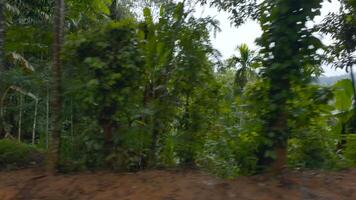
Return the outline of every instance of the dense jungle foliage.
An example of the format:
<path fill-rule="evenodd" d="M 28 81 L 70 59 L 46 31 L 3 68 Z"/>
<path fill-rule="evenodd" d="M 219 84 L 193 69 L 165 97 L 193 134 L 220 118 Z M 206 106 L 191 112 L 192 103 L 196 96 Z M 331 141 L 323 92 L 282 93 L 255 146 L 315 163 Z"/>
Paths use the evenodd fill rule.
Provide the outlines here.
<path fill-rule="evenodd" d="M 266 172 L 278 173 L 285 168 L 339 169 L 356 166 L 356 136 L 355 79 L 344 79 L 331 86 L 315 85 L 315 80 L 323 74 L 322 66 L 341 68 L 351 73 L 356 63 L 356 0 L 340 0 L 340 12 L 327 15 L 321 24 L 310 25 L 311 20 L 320 15 L 323 0 L 224 0 L 177 1 L 165 0 L 120 1 L 116 0 L 9 0 L 0 2 L 0 138 L 0 167 L 30 164 L 35 151 L 35 163 L 40 163 L 38 154 L 46 154 L 49 164 L 61 171 L 69 171 L 93 169 L 109 169 L 121 171 L 135 171 L 149 168 L 196 167 L 224 177 L 231 177 Z M 210 17 L 195 17 L 195 7 L 201 4 L 216 7 L 229 13 L 232 25 L 238 27 L 249 19 L 258 21 L 264 34 L 256 40 L 259 50 L 253 50 L 245 44 L 239 45 L 231 58 L 224 60 L 212 44 L 211 39 L 214 33 L 219 31 L 219 22 Z M 321 42 L 316 33 L 329 35 L 335 43 L 327 46 Z"/>

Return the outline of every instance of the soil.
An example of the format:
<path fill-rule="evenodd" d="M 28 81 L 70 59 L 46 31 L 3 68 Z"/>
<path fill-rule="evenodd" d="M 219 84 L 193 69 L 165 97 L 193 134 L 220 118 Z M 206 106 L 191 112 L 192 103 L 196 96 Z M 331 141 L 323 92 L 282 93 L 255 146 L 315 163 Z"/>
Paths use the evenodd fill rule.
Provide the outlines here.
<path fill-rule="evenodd" d="M 194 170 L 163 170 L 145 171 L 134 173 L 91 172 L 75 174 L 51 175 L 46 175 L 42 169 L 27 169 L 23 170 L 4 172 L 0 172 L 0 200 L 104 200 L 227 200 L 231 199 L 244 200 L 277 200 L 281 199 L 296 200 L 356 200 L 356 170 L 347 170 L 339 172 L 319 172 L 315 171 L 293 172 L 284 173 L 283 178 L 278 178 L 260 175 L 249 177 L 240 177 L 233 180 L 226 180 L 220 179 L 206 173 Z"/>

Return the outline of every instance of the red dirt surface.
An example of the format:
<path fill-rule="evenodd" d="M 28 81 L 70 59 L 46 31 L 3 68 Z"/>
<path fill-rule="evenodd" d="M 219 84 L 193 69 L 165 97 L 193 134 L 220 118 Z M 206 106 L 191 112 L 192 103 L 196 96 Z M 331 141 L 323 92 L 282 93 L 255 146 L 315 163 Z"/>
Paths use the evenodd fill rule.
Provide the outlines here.
<path fill-rule="evenodd" d="M 316 172 L 312 171 L 304 172 L 289 172 L 285 174 L 283 180 L 265 176 L 242 177 L 232 180 L 223 180 L 212 176 L 202 172 L 191 170 L 146 171 L 135 173 L 121 173 L 117 174 L 108 172 L 72 174 L 51 176 L 53 175 L 46 175 L 39 169 L 24 170 L 5 172 L 0 172 L 0 200 L 119 200 L 227 200 L 231 199 L 244 200 L 319 200 L 356 200 L 356 170 L 350 170 L 339 172 Z"/>

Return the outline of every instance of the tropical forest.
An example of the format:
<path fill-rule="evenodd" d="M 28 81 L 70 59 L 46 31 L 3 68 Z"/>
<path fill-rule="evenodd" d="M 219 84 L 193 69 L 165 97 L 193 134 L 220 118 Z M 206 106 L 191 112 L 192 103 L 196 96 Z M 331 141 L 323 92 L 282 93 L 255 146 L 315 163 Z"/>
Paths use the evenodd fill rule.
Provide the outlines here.
<path fill-rule="evenodd" d="M 0 200 L 212 200 L 356 200 L 356 63 L 356 0 L 0 0 Z M 244 38 L 258 34 L 251 42 Z M 334 11 L 325 12 L 326 5 Z"/>

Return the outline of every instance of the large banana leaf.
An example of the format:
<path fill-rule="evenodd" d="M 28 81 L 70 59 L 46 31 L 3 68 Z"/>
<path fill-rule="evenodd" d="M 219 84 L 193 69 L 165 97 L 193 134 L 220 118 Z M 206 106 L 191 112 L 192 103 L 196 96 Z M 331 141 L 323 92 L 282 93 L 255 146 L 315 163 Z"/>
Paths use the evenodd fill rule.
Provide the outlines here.
<path fill-rule="evenodd" d="M 351 110 L 352 108 L 353 92 L 352 81 L 348 79 L 344 79 L 344 80 L 339 81 L 333 86 L 335 99 L 334 105 L 338 112 L 338 113 L 343 112 L 347 112 Z"/>

